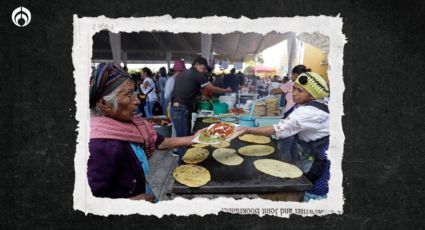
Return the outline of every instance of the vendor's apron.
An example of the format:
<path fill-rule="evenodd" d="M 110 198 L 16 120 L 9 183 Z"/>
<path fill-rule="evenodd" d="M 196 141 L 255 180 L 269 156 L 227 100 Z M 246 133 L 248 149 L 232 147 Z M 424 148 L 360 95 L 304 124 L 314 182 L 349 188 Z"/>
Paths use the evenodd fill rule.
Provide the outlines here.
<path fill-rule="evenodd" d="M 326 136 L 320 139 L 314 141 L 308 142 L 303 141 L 298 138 L 298 135 L 295 135 L 291 149 L 291 156 L 295 158 L 296 157 L 300 158 L 291 160 L 297 162 L 296 164 L 305 174 L 308 179 L 313 182 L 318 179 L 321 171 L 326 165 L 326 157 L 321 153 L 325 147 L 329 145 L 329 136 Z M 311 101 L 304 106 L 312 106 L 321 110 L 329 114 L 328 106 L 324 104 L 316 101 Z"/>

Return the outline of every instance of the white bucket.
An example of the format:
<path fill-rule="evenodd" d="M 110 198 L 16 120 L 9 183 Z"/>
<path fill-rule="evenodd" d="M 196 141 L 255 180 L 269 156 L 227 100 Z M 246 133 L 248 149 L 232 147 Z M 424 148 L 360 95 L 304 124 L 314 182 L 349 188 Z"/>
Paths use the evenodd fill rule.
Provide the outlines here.
<path fill-rule="evenodd" d="M 229 109 L 234 107 L 234 105 L 236 101 L 236 97 L 234 96 L 220 96 L 219 99 L 220 102 L 223 103 L 224 103 L 228 104 L 229 108 Z"/>
<path fill-rule="evenodd" d="M 245 112 L 248 113 L 251 111 L 252 103 L 253 105 L 253 100 L 247 100 L 246 102 L 242 107 Z"/>

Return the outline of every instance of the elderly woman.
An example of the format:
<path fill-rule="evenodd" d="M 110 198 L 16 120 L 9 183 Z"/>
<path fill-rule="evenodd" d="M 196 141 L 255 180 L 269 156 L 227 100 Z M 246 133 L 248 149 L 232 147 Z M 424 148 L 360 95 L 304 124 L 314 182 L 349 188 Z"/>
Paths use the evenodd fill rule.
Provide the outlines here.
<path fill-rule="evenodd" d="M 93 195 L 98 197 L 144 199 L 152 201 L 154 198 L 149 186 L 146 182 L 146 176 L 149 170 L 148 159 L 156 149 L 168 149 L 190 145 L 194 137 L 165 138 L 155 132 L 152 126 L 142 118 L 136 115 L 135 110 L 139 103 L 137 92 L 134 92 L 134 85 L 129 75 L 118 66 L 111 64 L 100 64 L 92 75 L 90 86 L 90 102 L 91 116 L 90 120 L 91 128 L 89 147 L 90 155 L 88 162 L 88 181 Z"/>

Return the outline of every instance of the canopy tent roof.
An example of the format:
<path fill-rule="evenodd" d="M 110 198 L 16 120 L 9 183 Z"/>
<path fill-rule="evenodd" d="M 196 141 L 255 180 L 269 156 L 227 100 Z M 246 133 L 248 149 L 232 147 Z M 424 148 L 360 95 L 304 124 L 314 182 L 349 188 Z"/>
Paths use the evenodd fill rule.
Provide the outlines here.
<path fill-rule="evenodd" d="M 128 63 L 153 62 L 163 62 L 167 60 L 167 52 L 171 55 L 169 60 L 181 59 L 185 59 L 186 63 L 190 63 L 195 57 L 201 55 L 201 33 L 185 33 L 157 32 L 145 32 L 121 33 L 121 49 L 124 54 L 125 51 Z M 227 59 L 230 61 L 242 62 L 248 60 L 251 56 L 260 52 L 286 39 L 289 33 L 284 34 L 273 32 L 263 35 L 256 33 L 249 33 L 233 32 L 228 34 L 212 34 L 212 43 L 211 48 L 214 53 L 214 59 L 219 60 Z M 113 55 L 111 49 L 111 44 L 109 38 L 109 34 L 106 30 L 98 33 L 93 36 L 93 54 L 92 59 L 95 61 L 113 60 Z"/>

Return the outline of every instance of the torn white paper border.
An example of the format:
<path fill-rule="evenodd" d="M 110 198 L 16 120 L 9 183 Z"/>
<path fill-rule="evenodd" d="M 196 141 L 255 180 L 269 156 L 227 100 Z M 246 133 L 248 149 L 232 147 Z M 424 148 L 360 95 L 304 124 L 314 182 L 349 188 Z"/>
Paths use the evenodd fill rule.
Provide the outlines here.
<path fill-rule="evenodd" d="M 187 215 L 194 214 L 202 216 L 206 214 L 217 214 L 221 211 L 244 214 L 271 215 L 288 218 L 290 214 L 297 214 L 305 216 L 318 215 L 324 215 L 333 213 L 342 214 L 344 199 L 343 195 L 341 162 L 343 155 L 343 146 L 345 138 L 342 130 L 343 98 L 344 85 L 343 80 L 343 50 L 346 39 L 342 31 L 342 19 L 339 15 L 335 17 L 325 16 L 294 17 L 290 18 L 278 17 L 251 19 L 244 17 L 237 19 L 227 17 L 181 18 L 173 18 L 168 15 L 155 17 L 110 19 L 103 16 L 97 17 L 86 17 L 80 18 L 74 14 L 74 41 L 72 55 L 73 64 L 75 69 L 74 76 L 76 87 L 76 118 L 78 122 L 78 132 L 75 161 L 74 209 L 87 213 L 101 215 L 122 214 L 126 215 L 130 214 L 153 215 L 160 217 L 171 214 L 180 215 Z M 328 55 L 328 60 L 331 67 L 328 71 L 331 93 L 329 107 L 331 118 L 331 124 L 330 145 L 328 155 L 331 163 L 328 199 L 315 200 L 304 203 L 280 201 L 273 201 L 261 199 L 249 199 L 235 200 L 231 198 L 219 198 L 211 200 L 204 198 L 198 198 L 190 200 L 179 198 L 169 201 L 161 201 L 155 204 L 142 201 L 134 201 L 126 199 L 117 199 L 97 198 L 93 196 L 88 185 L 87 172 L 89 130 L 89 77 L 91 73 L 91 59 L 94 34 L 105 29 L 115 33 L 121 32 L 154 31 L 167 31 L 177 33 L 228 33 L 239 31 L 244 33 L 253 32 L 263 35 L 273 31 L 280 33 L 293 32 L 299 33 L 303 32 L 310 33 L 318 32 L 330 38 L 330 51 Z"/>

